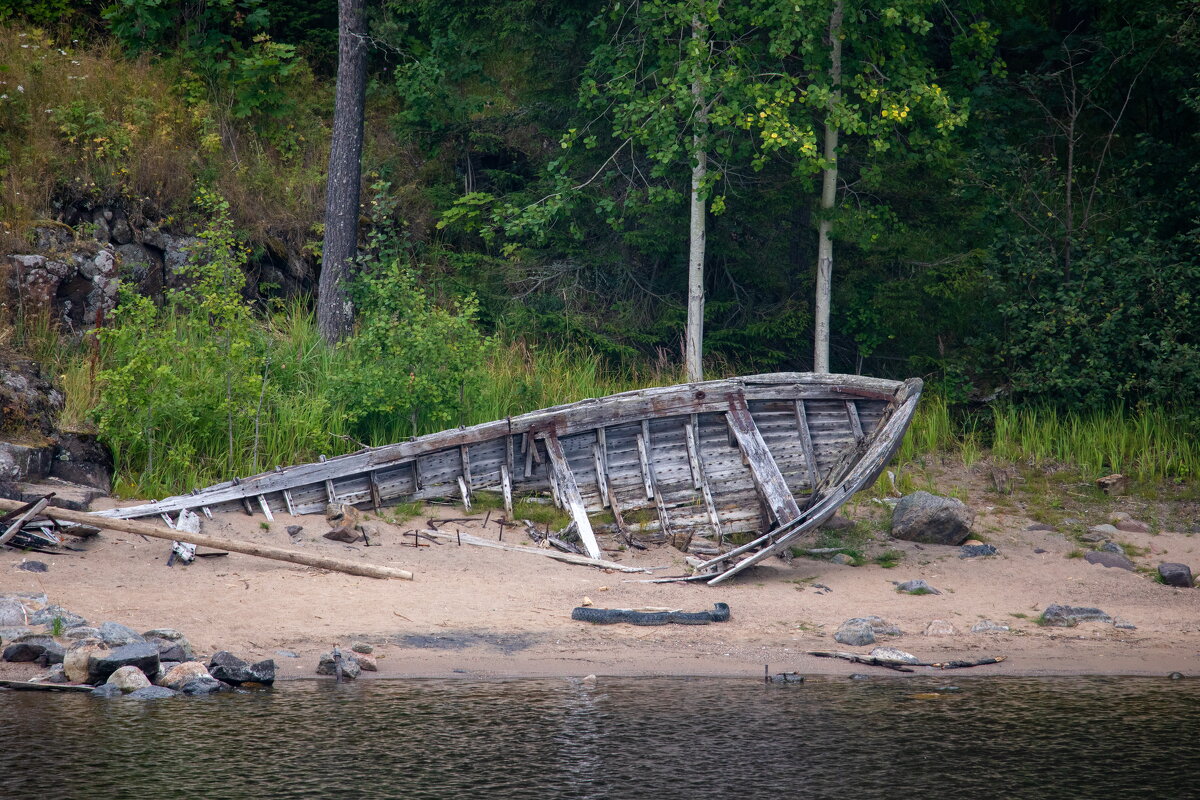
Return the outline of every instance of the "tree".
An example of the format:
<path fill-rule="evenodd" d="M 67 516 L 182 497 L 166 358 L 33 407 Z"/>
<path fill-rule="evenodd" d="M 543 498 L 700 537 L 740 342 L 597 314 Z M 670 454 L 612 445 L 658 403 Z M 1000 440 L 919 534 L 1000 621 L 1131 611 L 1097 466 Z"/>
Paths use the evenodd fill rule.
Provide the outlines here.
<path fill-rule="evenodd" d="M 345 286 L 358 243 L 361 156 L 363 136 L 366 66 L 364 0 L 339 0 L 339 55 L 335 94 L 335 107 L 326 192 L 325 232 L 317 302 L 318 328 L 327 342 L 336 343 L 352 331 L 353 307 Z"/>
<path fill-rule="evenodd" d="M 814 351 L 813 370 L 819 373 L 829 373 L 829 321 L 832 283 L 833 245 L 831 237 L 832 221 L 830 216 L 836 201 L 838 128 L 832 120 L 826 119 L 824 136 L 824 163 L 820 204 L 822 214 L 818 230 L 818 257 L 815 299 Z M 831 109 L 840 98 L 841 64 L 841 31 L 844 9 L 842 0 L 836 0 L 830 16 L 829 31 L 830 65 L 828 72 L 829 82 L 833 90 L 830 99 Z"/>

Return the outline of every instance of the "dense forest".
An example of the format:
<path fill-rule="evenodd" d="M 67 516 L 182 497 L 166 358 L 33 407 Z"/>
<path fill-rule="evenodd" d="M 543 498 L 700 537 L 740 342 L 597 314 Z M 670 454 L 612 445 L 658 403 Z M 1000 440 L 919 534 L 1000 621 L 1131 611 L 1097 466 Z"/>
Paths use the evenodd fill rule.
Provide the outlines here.
<path fill-rule="evenodd" d="M 1200 399 L 1200 18 L 1187 0 L 1126 5 L 1078 0 L 457 0 L 367 3 L 368 48 L 360 249 L 351 289 L 359 319 L 351 340 L 321 349 L 310 316 L 319 269 L 336 66 L 338 4 L 279 0 L 0 0 L 0 237 L 4 253 L 27 252 L 33 231 L 45 219 L 71 225 L 78 235 L 90 209 L 117 208 L 139 229 L 192 231 L 209 257 L 183 269 L 188 284 L 157 300 L 126 291 L 91 354 L 86 341 L 56 369 L 83 388 L 79 417 L 99 426 L 142 490 L 159 490 L 185 479 L 146 477 L 173 461 L 189 480 L 609 389 L 596 370 L 631 383 L 678 379 L 683 360 L 690 266 L 702 268 L 705 375 L 813 368 L 820 260 L 830 266 L 829 370 L 891 377 L 921 375 L 951 404 L 1000 403 L 1062 414 L 1133 413 L 1136 408 L 1191 436 Z M 165 364 L 184 342 L 205 362 L 204 391 Z M 188 430 L 154 462 L 165 419 L 188 419 Z M 583 369 L 592 379 L 549 391 L 550 374 Z M 261 425 L 264 408 L 293 427 Z M 498 372 L 527 373 L 520 384 L 503 383 Z"/>

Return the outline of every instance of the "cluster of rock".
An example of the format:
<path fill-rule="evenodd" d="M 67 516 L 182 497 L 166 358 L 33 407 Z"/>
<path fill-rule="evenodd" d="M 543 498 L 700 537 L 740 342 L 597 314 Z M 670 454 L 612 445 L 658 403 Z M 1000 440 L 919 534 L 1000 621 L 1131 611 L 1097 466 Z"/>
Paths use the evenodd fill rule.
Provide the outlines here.
<path fill-rule="evenodd" d="M 0 658 L 9 662 L 33 662 L 49 669 L 37 679 L 43 682 L 94 685 L 93 695 L 112 697 L 122 695 L 146 699 L 183 695 L 205 695 L 238 687 L 271 686 L 275 679 L 275 662 L 270 659 L 251 664 L 224 650 L 204 661 L 197 658 L 184 634 L 174 629 L 160 628 L 140 633 L 117 622 L 105 622 L 93 627 L 82 617 L 49 602 L 44 594 L 26 593 L 0 596 Z"/>
<path fill-rule="evenodd" d="M 1112 515 L 1110 523 L 1090 526 L 1079 538 L 1081 542 L 1092 547 L 1084 555 L 1084 559 L 1089 563 L 1106 567 L 1135 571 L 1137 567 L 1117 538 L 1128 533 L 1143 534 L 1150 533 L 1152 528 L 1146 523 L 1132 518 L 1127 512 L 1117 512 Z M 1193 588 L 1196 580 L 1189 565 L 1173 562 L 1162 562 L 1156 567 L 1161 583 L 1178 588 Z"/>
<path fill-rule="evenodd" d="M 356 680 L 363 671 L 373 672 L 378 671 L 377 662 L 373 654 L 374 646 L 365 642 L 355 642 L 351 648 L 351 652 L 345 654 L 337 648 L 320 656 L 316 674 L 328 676 L 333 676 L 339 680 Z"/>

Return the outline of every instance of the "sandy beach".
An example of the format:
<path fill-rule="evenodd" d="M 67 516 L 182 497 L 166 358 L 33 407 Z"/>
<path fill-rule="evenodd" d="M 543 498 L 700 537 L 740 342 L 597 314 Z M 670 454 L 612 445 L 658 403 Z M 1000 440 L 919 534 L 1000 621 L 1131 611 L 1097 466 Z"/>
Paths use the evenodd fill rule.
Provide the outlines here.
<path fill-rule="evenodd" d="M 106 530 L 80 553 L 51 556 L 0 551 L 0 592 L 37 592 L 94 623 L 112 620 L 142 630 L 169 626 L 183 631 L 199 654 L 228 649 L 246 659 L 275 658 L 281 679 L 312 677 L 320 653 L 361 640 L 375 645 L 380 677 L 516 677 L 606 675 L 756 676 L 770 670 L 832 675 L 884 670 L 806 655 L 806 650 L 870 651 L 836 644 L 832 635 L 846 618 L 876 614 L 903 630 L 903 636 L 880 640 L 931 661 L 1005 656 L 1003 663 L 970 669 L 970 675 L 1158 674 L 1200 672 L 1200 591 L 1165 586 L 1140 573 L 1090 564 L 1069 554 L 1079 546 L 1062 533 L 1027 530 L 1029 518 L 981 505 L 975 526 L 1000 553 L 986 558 L 959 558 L 959 548 L 890 540 L 881 533 L 875 546 L 904 552 L 898 567 L 846 566 L 809 558 L 776 559 L 725 585 L 643 583 L 647 576 L 565 564 L 540 556 L 453 543 L 414 548 L 404 531 L 426 527 L 426 518 L 461 518 L 462 508 L 427 505 L 424 515 L 392 525 L 372 518 L 383 544 L 367 548 L 322 539 L 329 526 L 321 516 L 277 516 L 273 524 L 242 514 L 225 514 L 204 522 L 204 533 L 399 567 L 416 573 L 413 581 L 363 578 L 234 554 L 167 568 L 169 542 Z M 588 598 L 599 608 L 665 607 L 699 612 L 723 601 L 733 609 L 729 622 L 704 626 L 600 626 L 571 620 L 570 611 Z M 1138 564 L 1199 563 L 1200 541 L 1194 533 L 1122 533 L 1125 542 L 1146 550 Z M 1053 603 L 1097 607 L 1136 629 L 1089 622 L 1070 629 L 1037 625 L 1041 610 Z M 684 574 L 683 555 L 667 545 L 607 554 L 625 565 L 657 568 L 652 576 Z M 475 521 L 442 523 L 442 529 L 497 539 L 495 519 L 485 529 L 482 515 Z M 942 592 L 937 595 L 900 595 L 895 583 L 920 578 Z M 926 637 L 923 631 L 934 618 L 952 623 L 958 634 Z M 971 627 L 985 618 L 1010 627 L 1009 633 L 971 633 Z M 33 675 L 34 665 L 2 664 L 0 671 L 7 679 Z M 26 559 L 44 560 L 47 573 L 16 569 Z M 506 529 L 507 543 L 526 543 L 519 528 Z M 296 544 L 284 530 L 289 524 L 305 527 Z M 872 513 L 868 502 L 849 508 L 851 517 Z"/>

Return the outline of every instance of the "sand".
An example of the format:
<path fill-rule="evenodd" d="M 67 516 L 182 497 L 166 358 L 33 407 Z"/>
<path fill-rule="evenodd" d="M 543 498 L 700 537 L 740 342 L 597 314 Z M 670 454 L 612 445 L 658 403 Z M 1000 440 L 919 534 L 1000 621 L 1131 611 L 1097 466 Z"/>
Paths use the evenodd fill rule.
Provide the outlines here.
<path fill-rule="evenodd" d="M 774 560 L 725 585 L 640 583 L 641 576 L 563 564 L 544 557 L 448 543 L 415 548 L 402 531 L 425 526 L 424 516 L 396 525 L 378 523 L 382 546 L 345 545 L 320 538 L 329 527 L 321 516 L 282 516 L 264 527 L 261 516 L 225 514 L 203 524 L 205 534 L 292 547 L 286 526 L 304 525 L 300 549 L 412 570 L 415 581 L 380 580 L 327 572 L 235 554 L 167 568 L 168 542 L 106 531 L 81 554 L 47 556 L 0 549 L 0 592 L 36 591 L 94 623 L 112 620 L 143 630 L 164 626 L 183 630 L 199 654 L 225 649 L 251 660 L 274 657 L 281 678 L 311 677 L 321 652 L 361 640 L 375 644 L 381 677 L 459 677 L 478 678 L 611 675 L 760 676 L 764 668 L 813 674 L 885 673 L 875 668 L 805 655 L 807 650 L 870 650 L 835 644 L 832 634 L 846 618 L 875 614 L 900 627 L 905 635 L 879 643 L 902 648 L 927 661 L 1005 656 L 1005 662 L 959 672 L 955 675 L 1200 674 L 1200 590 L 1166 587 L 1147 576 L 1066 557 L 1078 545 L 1060 533 L 1027 531 L 1030 519 L 981 504 L 976 526 L 1001 553 L 989 558 L 959 559 L 959 548 L 881 540 L 876 547 L 902 550 L 906 556 L 895 568 L 843 566 L 804 558 Z M 597 626 L 570 620 L 570 611 L 587 597 L 598 607 L 706 609 L 719 601 L 731 605 L 731 621 L 707 626 Z M 1139 564 L 1179 561 L 1200 568 L 1200 536 L 1183 533 L 1123 534 L 1122 540 L 1147 549 Z M 1052 603 L 1097 607 L 1137 627 L 1134 631 L 1094 622 L 1067 629 L 1039 627 L 1034 620 Z M 669 546 L 608 554 L 632 566 L 660 567 L 653 575 L 683 574 L 683 555 Z M 912 597 L 895 592 L 895 583 L 920 578 L 943 593 Z M 442 527 L 496 539 L 498 527 L 480 522 L 445 522 Z M 970 627 L 985 618 L 1012 627 L 1006 634 L 973 634 Z M 957 635 L 934 637 L 921 633 L 934 618 L 953 623 Z M 34 665 L 2 664 L 0 677 L 21 678 L 36 673 Z M 16 569 L 23 559 L 43 560 L 50 568 L 45 574 Z M 461 517 L 462 509 L 430 506 L 425 516 Z M 526 543 L 518 529 L 507 529 L 504 541 Z M 871 504 L 860 502 L 851 515 L 871 513 Z"/>

